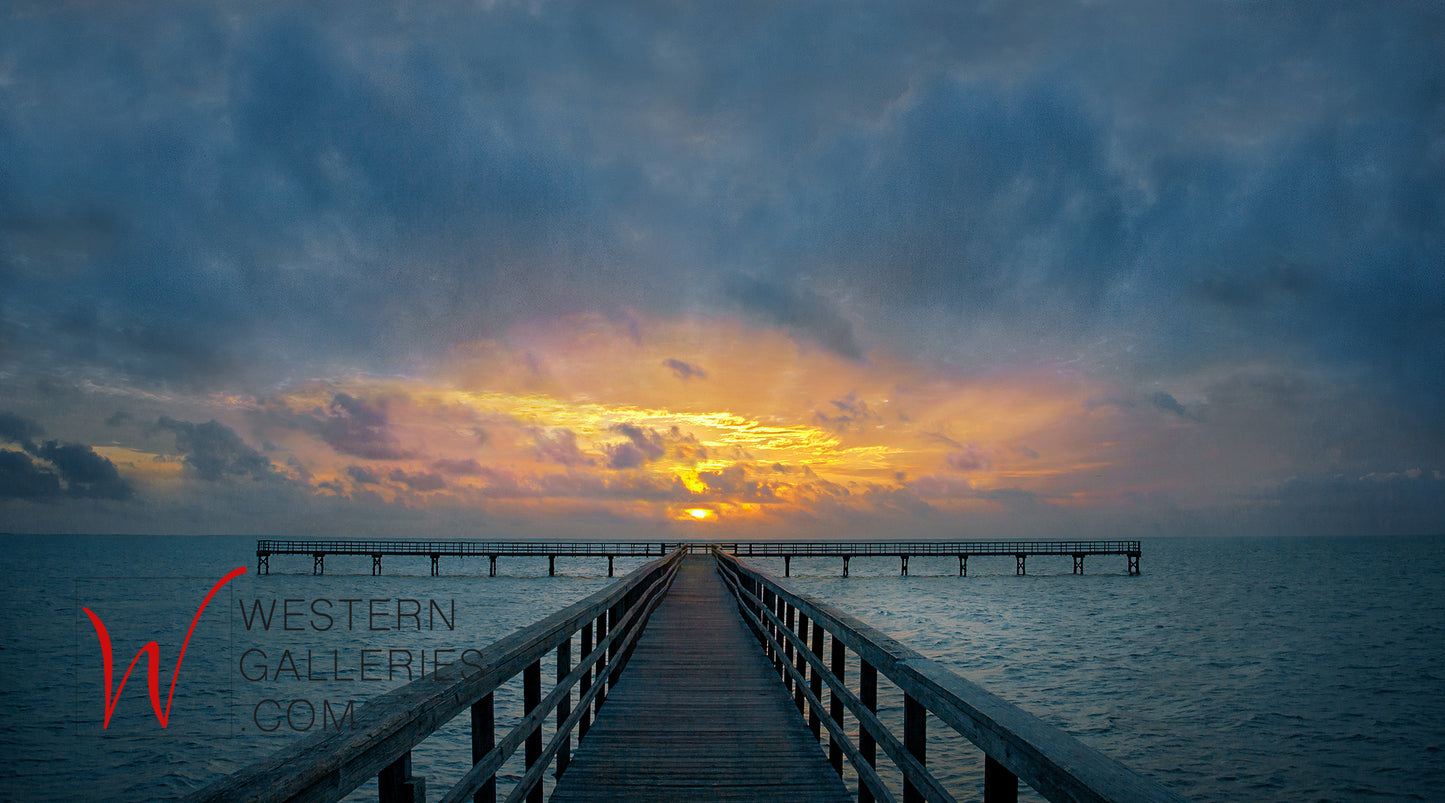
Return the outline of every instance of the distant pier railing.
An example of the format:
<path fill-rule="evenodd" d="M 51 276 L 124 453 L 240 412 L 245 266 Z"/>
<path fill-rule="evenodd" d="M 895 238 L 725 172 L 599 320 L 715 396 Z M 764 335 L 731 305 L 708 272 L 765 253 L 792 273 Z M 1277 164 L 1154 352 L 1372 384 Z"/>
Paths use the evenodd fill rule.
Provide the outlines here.
<path fill-rule="evenodd" d="M 903 775 L 903 802 L 955 800 L 927 768 L 927 718 L 930 713 L 984 751 L 984 803 L 1015 803 L 1021 779 L 1049 801 L 1181 802 L 1181 797 L 945 668 L 841 610 L 785 588 L 767 575 L 749 568 L 722 549 L 716 551 L 719 572 L 734 594 L 739 609 L 818 739 L 827 730 L 829 761 L 841 775 L 845 756 L 857 774 L 860 803 L 898 799 L 876 771 L 878 747 Z M 876 716 L 879 673 L 904 693 L 903 732 L 901 738 L 882 724 Z M 846 677 L 849 652 L 856 656 L 857 682 L 850 688 Z M 851 740 L 844 713 L 851 714 L 859 738 Z"/>
<path fill-rule="evenodd" d="M 454 787 L 440 796 L 442 803 L 495 800 L 498 769 L 520 748 L 524 750 L 525 770 L 507 800 L 543 801 L 542 776 L 554 763 L 560 775 L 570 759 L 574 731 L 581 740 L 630 654 L 651 613 L 666 593 L 686 550 L 675 551 L 642 567 L 620 581 L 479 651 L 476 661 L 450 665 L 371 700 L 355 709 L 354 728 L 307 737 L 185 798 L 194 803 L 226 803 L 244 801 L 337 801 L 376 776 L 381 803 L 426 800 L 425 778 L 412 776 L 411 751 L 431 734 L 464 711 L 471 710 L 472 766 Z M 519 724 L 498 741 L 495 736 L 494 691 L 521 674 L 524 712 Z M 555 655 L 556 684 L 543 696 L 543 659 Z M 543 746 L 543 724 L 556 712 L 552 739 Z M 580 639 L 578 660 L 571 658 L 574 639 Z"/>
<path fill-rule="evenodd" d="M 269 573 L 271 555 L 311 555 L 313 574 L 323 574 L 326 555 L 370 555 L 373 575 L 381 575 L 383 556 L 429 556 L 432 576 L 440 575 L 440 557 L 486 556 L 490 559 L 489 576 L 496 576 L 499 557 L 547 556 L 550 576 L 556 573 L 556 558 L 583 556 L 607 557 L 609 577 L 613 576 L 615 557 L 657 557 L 679 548 L 700 552 L 714 547 L 737 557 L 783 557 L 785 577 L 790 577 L 793 557 L 841 557 L 843 577 L 850 575 L 850 561 L 856 557 L 897 557 L 900 561 L 900 574 L 908 576 L 910 557 L 956 557 L 959 576 L 966 576 L 969 557 L 1014 556 L 1016 575 L 1025 575 L 1027 558 L 1031 556 L 1071 556 L 1073 574 L 1083 574 L 1086 556 L 1125 555 L 1128 575 L 1139 575 L 1140 542 L 1136 540 L 992 540 L 914 541 L 892 540 L 847 541 L 747 541 L 696 543 L 660 540 L 609 541 L 393 540 L 285 540 L 263 539 L 257 542 L 258 575 Z"/>

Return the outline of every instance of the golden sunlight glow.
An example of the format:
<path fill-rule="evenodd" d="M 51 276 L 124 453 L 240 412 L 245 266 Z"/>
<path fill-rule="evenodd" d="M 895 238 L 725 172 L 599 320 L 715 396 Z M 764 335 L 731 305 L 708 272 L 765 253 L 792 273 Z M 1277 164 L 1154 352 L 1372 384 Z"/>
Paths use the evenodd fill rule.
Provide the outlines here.
<path fill-rule="evenodd" d="M 1098 489 L 1114 455 L 1100 446 L 1127 441 L 1129 423 L 1110 408 L 1088 404 L 1107 393 L 1051 370 L 972 378 L 875 352 L 864 363 L 800 347 L 783 333 L 729 321 L 642 322 L 634 332 L 624 324 L 586 317 L 510 332 L 506 342 L 480 342 L 459 351 L 451 363 L 415 377 L 350 376 L 306 382 L 266 397 L 221 402 L 268 442 L 272 461 L 318 494 L 425 508 L 452 506 L 520 517 L 603 514 L 632 520 L 784 524 L 861 513 L 995 509 L 1025 497 L 1066 502 Z M 154 475 L 179 472 L 179 463 L 140 466 L 150 455 L 115 453 L 115 458 Z"/>

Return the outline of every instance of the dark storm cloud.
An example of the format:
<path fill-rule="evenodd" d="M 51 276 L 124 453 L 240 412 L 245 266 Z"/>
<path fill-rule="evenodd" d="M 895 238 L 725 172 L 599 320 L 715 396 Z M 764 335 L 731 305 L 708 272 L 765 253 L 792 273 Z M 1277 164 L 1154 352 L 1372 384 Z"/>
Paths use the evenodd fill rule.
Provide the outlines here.
<path fill-rule="evenodd" d="M 38 423 L 9 412 L 0 412 L 0 440 L 6 441 L 20 445 L 27 451 L 33 451 L 33 440 L 44 435 L 44 430 Z"/>
<path fill-rule="evenodd" d="M 114 464 L 108 459 L 98 454 L 90 447 L 82 444 L 47 441 L 36 450 L 36 455 L 54 466 L 63 480 L 70 495 L 79 497 L 124 500 L 131 498 L 135 491 L 128 482 L 121 478 Z"/>
<path fill-rule="evenodd" d="M 863 352 L 854 332 L 853 326 L 828 299 L 806 288 L 779 284 L 749 276 L 737 275 L 726 282 L 726 294 L 749 313 L 770 324 L 781 326 L 796 338 L 813 342 L 841 356 L 854 360 L 862 360 Z"/>
<path fill-rule="evenodd" d="M 655 431 L 645 429 L 636 425 L 623 423 L 612 427 L 612 431 L 624 435 L 628 440 L 622 443 L 605 445 L 604 449 L 608 455 L 608 467 L 616 469 L 637 468 L 662 456 L 666 449 L 663 436 Z"/>
<path fill-rule="evenodd" d="M 54 474 L 35 462 L 27 453 L 11 450 L 0 450 L 0 498 L 31 500 L 53 499 L 60 495 L 61 489 L 59 478 Z"/>
<path fill-rule="evenodd" d="M 214 420 L 199 424 L 162 416 L 156 423 L 156 428 L 174 433 L 176 449 L 182 453 L 184 465 L 188 471 L 203 480 L 217 482 L 231 476 L 248 476 L 257 481 L 268 479 L 274 475 L 270 460 L 249 445 L 231 428 Z"/>
<path fill-rule="evenodd" d="M 677 378 L 683 380 L 687 380 L 695 378 L 700 379 L 707 379 L 707 372 L 699 366 L 680 360 L 674 358 L 670 358 L 663 362 L 664 366 L 670 369 Z"/>
<path fill-rule="evenodd" d="M 1189 413 L 1185 406 L 1179 402 L 1170 394 L 1164 391 L 1160 391 L 1153 394 L 1150 398 L 1150 402 L 1159 410 L 1181 417 L 1189 418 Z"/>
<path fill-rule="evenodd" d="M 24 451 L 4 450 L 0 459 L 0 497 L 26 499 L 46 499 L 65 495 L 81 498 L 128 500 L 134 496 L 134 488 L 121 476 L 113 463 L 84 444 L 49 440 L 38 444 L 33 440 L 45 434 L 39 423 L 10 412 L 0 412 L 0 440 L 19 444 Z"/>

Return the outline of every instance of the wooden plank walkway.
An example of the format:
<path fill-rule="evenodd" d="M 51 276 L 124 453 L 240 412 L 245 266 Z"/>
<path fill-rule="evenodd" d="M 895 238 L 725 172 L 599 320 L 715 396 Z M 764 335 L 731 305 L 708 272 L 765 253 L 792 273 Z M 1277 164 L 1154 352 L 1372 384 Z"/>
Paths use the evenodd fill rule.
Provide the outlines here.
<path fill-rule="evenodd" d="M 583 803 L 587 801 L 849 801 L 844 786 L 737 611 L 736 602 L 716 574 L 711 556 L 691 555 L 684 560 L 669 593 L 652 616 L 630 660 L 550 798 L 555 803 Z"/>

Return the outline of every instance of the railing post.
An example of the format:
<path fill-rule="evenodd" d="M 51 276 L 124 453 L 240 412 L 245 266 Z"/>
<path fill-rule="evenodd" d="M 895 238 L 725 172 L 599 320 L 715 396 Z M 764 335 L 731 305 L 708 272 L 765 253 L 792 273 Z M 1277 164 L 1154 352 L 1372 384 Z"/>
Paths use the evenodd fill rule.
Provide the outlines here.
<path fill-rule="evenodd" d="M 523 697 L 524 715 L 530 715 L 541 702 L 541 663 L 539 659 L 528 665 L 523 671 Z M 530 770 L 540 757 L 542 752 L 542 735 L 541 721 L 527 736 L 525 746 L 525 768 Z M 544 789 L 540 779 L 528 793 L 528 803 L 544 803 Z"/>
<path fill-rule="evenodd" d="M 823 655 L 823 637 L 824 631 L 822 625 L 815 619 L 812 624 L 812 638 L 811 645 L 814 656 L 821 660 Z M 811 671 L 811 680 L 810 687 L 814 697 L 821 703 L 822 697 L 822 676 L 815 666 Z M 809 724 L 815 738 L 819 738 L 821 734 L 821 720 L 820 713 L 810 702 Z"/>
<path fill-rule="evenodd" d="M 795 628 L 796 609 L 786 599 L 783 603 L 785 611 L 784 623 L 788 632 L 793 632 Z M 784 649 L 784 659 L 787 664 L 792 664 L 794 659 L 793 653 L 794 649 L 791 640 L 786 638 L 779 634 L 780 640 Z M 791 675 L 785 667 L 780 667 L 785 687 L 790 693 L 793 689 L 793 681 Z"/>
<path fill-rule="evenodd" d="M 846 665 L 845 644 L 834 635 L 831 642 L 831 671 L 839 683 L 843 684 Z M 829 761 L 839 776 L 843 775 L 843 754 L 842 747 L 830 732 L 829 743 Z M 844 716 L 844 703 L 837 691 L 830 691 L 830 715 L 836 724 L 842 725 Z"/>
<path fill-rule="evenodd" d="M 593 644 L 593 622 L 589 621 L 583 627 L 581 632 L 580 657 L 585 659 L 592 652 Z M 591 724 L 591 710 L 590 706 L 581 713 L 578 732 L 579 741 L 586 736 Z M 592 672 L 585 672 L 580 679 L 579 688 L 579 699 L 585 696 L 591 687 L 592 679 Z"/>
<path fill-rule="evenodd" d="M 471 706 L 472 718 L 472 760 L 473 766 L 481 761 L 495 746 L 494 700 L 493 693 L 489 693 Z M 496 803 L 496 782 L 494 773 L 473 795 L 473 803 Z"/>
<path fill-rule="evenodd" d="M 571 635 L 559 644 L 556 651 L 556 679 L 559 686 L 571 671 Z M 570 731 L 563 738 L 556 760 L 556 776 L 560 777 L 566 770 L 570 759 Z M 557 731 L 562 731 L 566 719 L 571 715 L 571 689 L 559 701 L 557 709 Z"/>
<path fill-rule="evenodd" d="M 1016 803 L 1018 798 L 1018 780 L 1015 774 L 1011 772 L 990 756 L 985 756 L 984 791 L 984 803 Z"/>
<path fill-rule="evenodd" d="M 923 705 L 905 692 L 904 705 L 904 747 L 921 764 L 926 764 L 926 722 L 927 712 Z M 924 799 L 922 792 L 918 789 L 905 777 L 904 790 L 904 803 L 923 803 Z"/>
<path fill-rule="evenodd" d="M 382 770 L 378 776 L 378 795 L 380 803 L 425 803 L 425 778 L 421 776 L 412 777 L 411 751 L 407 752 Z"/>
<path fill-rule="evenodd" d="M 596 620 L 596 639 L 599 644 L 606 638 L 608 631 L 608 618 L 605 611 Z M 608 656 L 605 652 L 594 665 L 594 683 L 603 684 L 603 676 L 608 660 Z M 593 712 L 594 716 L 600 713 L 606 694 L 606 688 L 604 684 L 597 692 L 594 698 Z"/>
<path fill-rule="evenodd" d="M 860 656 L 860 680 L 859 695 L 860 701 L 867 710 L 876 714 L 877 710 L 877 669 Z M 860 754 L 869 767 L 876 767 L 876 740 L 860 723 L 858 746 Z M 859 786 L 859 803 L 874 803 L 873 794 L 860 779 Z"/>

